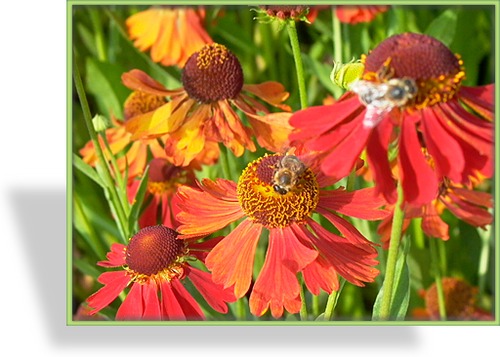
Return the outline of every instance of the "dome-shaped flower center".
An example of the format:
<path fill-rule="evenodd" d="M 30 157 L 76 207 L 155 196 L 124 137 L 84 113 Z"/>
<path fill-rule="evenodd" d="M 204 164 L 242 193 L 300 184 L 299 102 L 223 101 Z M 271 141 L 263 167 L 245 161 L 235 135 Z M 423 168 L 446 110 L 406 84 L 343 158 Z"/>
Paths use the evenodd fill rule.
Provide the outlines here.
<path fill-rule="evenodd" d="M 454 55 L 445 45 L 436 39 L 427 35 L 412 33 L 404 33 L 390 37 L 381 43 L 362 60 L 365 65 L 365 72 L 362 79 L 377 82 L 386 82 L 392 78 L 412 78 L 418 87 L 418 91 L 413 101 L 407 107 L 419 109 L 441 102 L 445 102 L 450 99 L 456 94 L 465 75 L 463 67 L 463 62 L 458 55 Z"/>
<path fill-rule="evenodd" d="M 243 86 L 243 72 L 239 61 L 234 54 L 229 51 L 225 46 L 216 43 L 205 45 L 201 50 L 193 54 L 187 61 L 182 74 L 182 82 L 184 88 L 191 98 L 206 104 L 216 102 L 220 100 L 233 99 L 240 93 Z"/>
<path fill-rule="evenodd" d="M 164 158 L 153 158 L 149 164 L 148 191 L 153 194 L 161 194 L 169 192 L 176 188 L 179 184 L 183 184 L 187 182 L 187 173 L 186 169 L 174 165 Z"/>
<path fill-rule="evenodd" d="M 182 275 L 181 261 L 186 253 L 185 241 L 176 239 L 178 233 L 172 229 L 161 225 L 144 227 L 131 238 L 127 247 L 125 260 L 129 270 L 135 276 L 135 280 L 140 282 L 155 277 L 161 277 L 168 280 L 175 276 Z"/>
<path fill-rule="evenodd" d="M 240 205 L 248 217 L 254 221 L 263 225 L 268 228 L 275 228 L 287 226 L 294 222 L 300 222 L 310 216 L 315 209 L 319 199 L 319 187 L 314 173 L 303 165 L 295 156 L 278 154 L 270 156 L 265 156 L 250 163 L 240 177 L 237 188 L 237 193 Z"/>
<path fill-rule="evenodd" d="M 474 309 L 476 290 L 464 281 L 460 279 L 452 278 L 443 278 L 442 281 L 445 300 L 446 313 L 448 318 L 463 319 L 472 316 Z M 439 316 L 439 307 L 437 289 L 436 285 L 434 283 L 426 294 L 425 299 L 427 309 L 430 315 L 436 318 Z"/>
<path fill-rule="evenodd" d="M 134 91 L 129 95 L 124 104 L 124 119 L 127 120 L 138 115 L 146 113 L 154 110 L 158 108 L 166 103 L 166 99 L 164 97 L 140 91 Z"/>
<path fill-rule="evenodd" d="M 263 5 L 258 7 L 262 8 L 261 9 L 265 10 L 267 15 L 272 17 L 276 17 L 282 20 L 288 19 L 299 20 L 306 15 L 309 9 L 307 6 L 299 5 Z"/>

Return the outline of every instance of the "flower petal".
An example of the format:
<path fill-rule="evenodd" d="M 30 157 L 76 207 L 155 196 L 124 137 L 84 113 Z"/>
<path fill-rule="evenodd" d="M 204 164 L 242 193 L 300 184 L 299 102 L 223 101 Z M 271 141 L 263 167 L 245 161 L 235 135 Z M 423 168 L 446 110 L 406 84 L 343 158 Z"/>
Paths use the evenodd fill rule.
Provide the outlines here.
<path fill-rule="evenodd" d="M 424 206 L 424 213 L 422 219 L 422 228 L 425 233 L 426 234 L 431 237 L 440 238 L 445 241 L 449 239 L 448 229 L 448 225 L 440 218 L 439 214 L 436 209 L 434 203 L 431 203 Z"/>
<path fill-rule="evenodd" d="M 401 181 L 403 188 L 405 201 L 417 206 L 426 204 L 432 201 L 437 196 L 438 190 L 438 185 L 436 176 L 423 155 L 414 124 L 410 118 L 406 117 L 403 121 L 400 135 L 399 148 L 400 152 L 398 158 L 398 162 L 400 170 Z"/>
<path fill-rule="evenodd" d="M 204 319 L 204 315 L 199 305 L 189 292 L 183 285 L 179 279 L 173 279 L 171 282 L 172 290 L 183 311 L 185 317 L 190 320 L 200 320 Z"/>
<path fill-rule="evenodd" d="M 192 267 L 186 267 L 187 276 L 212 308 L 217 311 L 223 313 L 228 313 L 228 307 L 226 302 L 234 302 L 236 299 L 230 290 L 224 290 L 222 286 L 215 284 L 212 280 L 211 274 Z"/>
<path fill-rule="evenodd" d="M 118 243 L 113 243 L 111 246 L 111 251 L 106 254 L 107 261 L 101 261 L 97 263 L 98 266 L 107 267 L 117 267 L 121 266 L 126 263 L 125 262 L 125 245 Z"/>
<path fill-rule="evenodd" d="M 281 108 L 282 110 L 289 111 L 291 110 L 289 106 L 281 103 L 289 98 L 289 93 L 285 91 L 284 87 L 281 83 L 272 81 L 269 81 L 258 84 L 251 85 L 246 83 L 241 90 L 247 91 L 255 95 L 273 106 Z"/>
<path fill-rule="evenodd" d="M 125 299 L 120 306 L 117 311 L 116 316 L 116 320 L 138 320 L 142 319 L 144 308 L 144 304 L 142 292 L 142 285 L 137 283 L 133 283 L 131 288 Z"/>
<path fill-rule="evenodd" d="M 460 90 L 459 95 L 460 100 L 466 103 L 466 105 L 473 109 L 476 112 L 483 117 L 491 121 L 493 120 L 495 99 L 494 101 L 494 91 L 495 87 L 493 83 L 488 85 L 473 87 L 461 86 Z"/>
<path fill-rule="evenodd" d="M 162 306 L 161 304 L 161 314 L 169 320 L 186 320 L 186 316 L 180 302 L 175 294 L 174 295 L 172 284 L 170 283 L 179 279 L 174 279 L 170 282 L 165 281 L 160 284 Z"/>
<path fill-rule="evenodd" d="M 159 82 L 155 80 L 145 73 L 143 70 L 134 69 L 130 71 L 123 74 L 121 78 L 124 85 L 132 90 L 142 91 L 148 93 L 168 97 L 173 95 L 178 94 L 183 91 L 182 89 L 174 90 L 168 90 Z"/>
<path fill-rule="evenodd" d="M 252 277 L 253 265 L 256 247 L 262 231 L 262 226 L 254 223 L 247 219 L 243 221 L 228 235 L 215 246 L 212 251 L 208 254 L 205 262 L 207 267 L 212 273 L 212 278 L 215 283 L 221 284 L 226 288 L 234 285 L 234 294 L 237 298 L 241 298 L 249 289 Z"/>
<path fill-rule="evenodd" d="M 98 281 L 105 285 L 99 290 L 88 298 L 87 302 L 92 309 L 94 309 L 90 312 L 90 316 L 96 313 L 102 309 L 110 304 L 127 286 L 130 282 L 130 277 L 127 272 L 122 270 L 123 271 L 119 271 L 105 272 L 99 276 Z"/>

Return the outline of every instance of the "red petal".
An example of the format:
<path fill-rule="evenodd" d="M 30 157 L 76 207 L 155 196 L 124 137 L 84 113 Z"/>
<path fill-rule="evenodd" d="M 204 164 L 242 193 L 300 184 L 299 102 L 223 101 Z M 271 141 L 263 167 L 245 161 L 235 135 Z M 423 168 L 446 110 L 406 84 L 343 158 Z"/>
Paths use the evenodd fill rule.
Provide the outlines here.
<path fill-rule="evenodd" d="M 291 313 L 295 313 L 299 312 L 301 306 L 300 299 L 300 287 L 296 276 L 297 272 L 303 268 L 304 264 L 308 264 L 316 258 L 317 252 L 302 245 L 298 240 L 291 228 L 286 229 L 274 229 L 270 230 L 269 243 L 264 264 L 253 288 L 250 300 L 250 311 L 257 316 L 262 316 L 269 306 L 273 317 L 278 318 L 282 316 L 284 306 Z"/>
<path fill-rule="evenodd" d="M 226 288 L 234 285 L 234 293 L 237 298 L 241 298 L 248 291 L 251 280 L 256 247 L 261 234 L 262 229 L 261 225 L 252 223 L 250 220 L 244 220 L 228 235 L 218 244 L 214 248 L 208 255 L 206 259 L 206 266 L 212 273 L 212 278 L 215 283 L 222 284 Z"/>
<path fill-rule="evenodd" d="M 433 171 L 427 162 L 422 152 L 414 124 L 410 118 L 406 117 L 403 121 L 399 145 L 399 158 L 400 175 L 403 188 L 405 201 L 417 206 L 426 204 L 432 201 L 437 196 L 438 190 L 438 185 L 436 177 Z"/>
<path fill-rule="evenodd" d="M 461 86 L 459 93 L 459 98 L 475 111 L 490 121 L 493 120 L 494 108 L 494 102 L 495 104 L 494 95 L 494 84 L 484 85 L 484 86 L 473 87 Z"/>
<path fill-rule="evenodd" d="M 422 228 L 425 233 L 429 236 L 443 239 L 445 241 L 449 239 L 448 229 L 448 225 L 441 219 L 434 205 L 434 203 L 430 203 L 424 207 L 424 213 L 422 221 Z"/>
<path fill-rule="evenodd" d="M 310 292 L 315 295 L 319 295 L 321 289 L 330 294 L 330 293 L 339 289 L 339 284 L 336 271 L 324 258 L 320 255 L 315 261 L 310 264 L 302 271 L 305 284 Z"/>
<path fill-rule="evenodd" d="M 106 258 L 109 260 L 105 261 L 101 261 L 97 263 L 98 266 L 109 267 L 117 267 L 121 266 L 126 263 L 125 262 L 125 245 L 117 243 L 113 243 L 111 246 L 111 251 L 107 253 Z"/>
<path fill-rule="evenodd" d="M 143 317 L 144 305 L 142 291 L 142 285 L 137 283 L 133 283 L 131 288 L 127 296 L 121 305 L 118 309 L 116 316 L 116 320 L 139 320 Z"/>
<path fill-rule="evenodd" d="M 184 313 L 184 316 L 191 320 L 199 320 L 204 319 L 204 315 L 199 305 L 189 292 L 183 285 L 179 279 L 173 279 L 171 282 L 172 290 Z"/>
<path fill-rule="evenodd" d="M 393 129 L 393 125 L 391 120 L 383 120 L 373 131 L 367 143 L 367 156 L 368 164 L 373 173 L 374 180 L 376 184 L 376 190 L 384 195 L 385 199 L 390 203 L 394 203 L 396 200 L 396 186 L 388 158 L 388 147 Z"/>
<path fill-rule="evenodd" d="M 162 96 L 170 96 L 173 94 L 179 93 L 179 90 L 170 91 L 165 89 L 163 85 L 157 81 L 153 79 L 143 71 L 136 69 L 134 69 L 128 72 L 127 72 L 122 75 L 122 81 L 124 85 L 131 89 L 145 92 Z"/>
<path fill-rule="evenodd" d="M 424 119 L 422 122 L 422 127 L 425 141 L 429 152 L 433 158 L 436 166 L 436 170 L 440 179 L 444 176 L 449 177 L 452 181 L 461 182 L 465 163 L 461 147 L 453 137 L 443 128 L 439 119 L 435 114 L 433 110 L 427 110 Z"/>
<path fill-rule="evenodd" d="M 160 286 L 161 290 L 161 297 L 162 303 L 161 307 L 162 315 L 168 318 L 168 320 L 187 320 L 180 302 L 174 294 L 173 289 L 171 282 L 179 279 L 174 279 L 170 282 L 164 281 Z"/>
<path fill-rule="evenodd" d="M 94 310 L 90 312 L 90 316 L 94 314 L 110 304 L 122 291 L 126 288 L 130 281 L 130 277 L 126 271 L 115 271 L 111 272 L 106 272 L 100 275 L 98 281 L 106 285 L 88 298 L 87 301 L 90 307 L 94 309 Z"/>
<path fill-rule="evenodd" d="M 223 287 L 214 283 L 210 273 L 202 271 L 192 267 L 186 267 L 187 275 L 197 289 L 213 309 L 222 313 L 227 313 L 228 309 L 226 302 L 232 302 L 236 300 L 232 292 L 223 289 Z"/>
<path fill-rule="evenodd" d="M 143 292 L 144 310 L 143 315 L 143 319 L 148 320 L 157 320 L 162 319 L 160 301 L 158 297 L 158 286 L 152 282 L 148 282 L 150 283 L 143 284 L 142 288 Z"/>
<path fill-rule="evenodd" d="M 386 204 L 386 202 L 381 196 L 376 194 L 376 188 L 369 188 L 353 191 L 345 191 L 342 187 L 334 190 L 324 190 L 320 191 L 320 198 L 317 206 L 331 211 L 343 214 L 347 216 L 360 218 L 370 220 L 376 220 L 385 218 L 390 212 L 378 208 Z"/>

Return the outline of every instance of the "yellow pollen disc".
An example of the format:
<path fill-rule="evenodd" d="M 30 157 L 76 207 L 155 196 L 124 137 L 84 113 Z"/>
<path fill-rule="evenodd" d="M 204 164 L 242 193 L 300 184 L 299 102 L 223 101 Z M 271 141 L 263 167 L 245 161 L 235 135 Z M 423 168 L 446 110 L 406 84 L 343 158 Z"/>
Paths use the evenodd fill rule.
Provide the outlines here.
<path fill-rule="evenodd" d="M 152 194 L 161 194 L 166 193 L 173 190 L 176 184 L 171 182 L 165 181 L 163 182 L 148 182 L 147 187 L 148 191 Z"/>
<path fill-rule="evenodd" d="M 182 278 L 184 274 L 184 270 L 182 262 L 174 262 L 167 267 L 155 274 L 148 275 L 139 273 L 133 270 L 126 266 L 124 268 L 132 277 L 131 281 L 136 283 L 143 284 L 150 282 L 154 282 L 158 285 L 163 282 L 167 281 L 169 282 L 175 278 Z"/>
<path fill-rule="evenodd" d="M 198 69 L 202 70 L 208 68 L 216 63 L 223 64 L 228 58 L 228 50 L 225 46 L 220 44 L 215 43 L 210 45 L 207 45 L 201 49 L 197 58 L 196 64 Z"/>
<path fill-rule="evenodd" d="M 308 168 L 299 176 L 297 183 L 290 188 L 288 192 L 284 194 L 277 192 L 274 188 L 273 178 L 278 166 L 278 164 L 283 157 L 280 153 L 275 155 L 267 155 L 254 161 L 249 164 L 240 177 L 237 187 L 237 194 L 239 202 L 243 210 L 248 217 L 255 222 L 261 224 L 267 228 L 282 228 L 287 226 L 294 222 L 299 223 L 303 221 L 314 212 L 319 200 L 319 186 L 317 182 L 315 174 Z"/>

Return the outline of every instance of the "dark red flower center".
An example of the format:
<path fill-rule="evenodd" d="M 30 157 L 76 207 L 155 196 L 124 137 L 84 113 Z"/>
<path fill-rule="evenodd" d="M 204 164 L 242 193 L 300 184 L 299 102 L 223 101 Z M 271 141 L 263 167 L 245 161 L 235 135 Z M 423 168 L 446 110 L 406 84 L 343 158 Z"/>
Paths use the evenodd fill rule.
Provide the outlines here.
<path fill-rule="evenodd" d="M 160 225 L 146 227 L 140 230 L 131 238 L 127 247 L 125 260 L 128 268 L 138 275 L 146 277 L 171 271 L 174 266 L 178 265 L 179 260 L 185 253 L 185 241 L 176 239 L 178 233 L 172 229 Z"/>
<path fill-rule="evenodd" d="M 276 17 L 282 20 L 291 19 L 296 20 L 300 19 L 308 13 L 309 7 L 300 5 L 261 5 L 260 8 L 266 11 L 267 15 L 272 17 Z"/>
<path fill-rule="evenodd" d="M 453 319 L 465 319 L 471 316 L 475 309 L 475 296 L 477 290 L 461 279 L 453 278 L 443 278 L 442 281 L 446 312 L 447 317 Z M 439 318 L 439 308 L 437 288 L 434 283 L 427 292 L 425 297 L 426 307 L 432 318 Z"/>
<path fill-rule="evenodd" d="M 206 45 L 199 51 L 193 54 L 187 61 L 182 74 L 182 81 L 184 88 L 190 97 L 205 104 L 216 102 L 220 100 L 233 99 L 240 93 L 243 86 L 243 73 L 241 65 L 235 55 L 222 45 L 215 43 Z"/>
<path fill-rule="evenodd" d="M 265 156 L 250 163 L 240 177 L 237 188 L 238 199 L 243 210 L 250 219 L 269 228 L 285 227 L 294 222 L 300 223 L 313 213 L 319 201 L 319 186 L 313 172 L 305 166 L 292 155 L 288 155 L 284 161 L 285 155 L 277 154 L 270 156 Z"/>
<path fill-rule="evenodd" d="M 445 102 L 453 97 L 458 90 L 461 82 L 465 76 L 463 68 L 463 63 L 459 56 L 452 53 L 443 43 L 432 37 L 426 35 L 413 33 L 404 33 L 390 37 L 381 43 L 363 59 L 365 66 L 365 72 L 362 79 L 378 82 L 385 82 L 392 78 L 400 78 L 407 77 L 415 80 L 418 87 L 418 92 L 414 101 L 414 106 L 418 109 L 440 102 Z"/>

